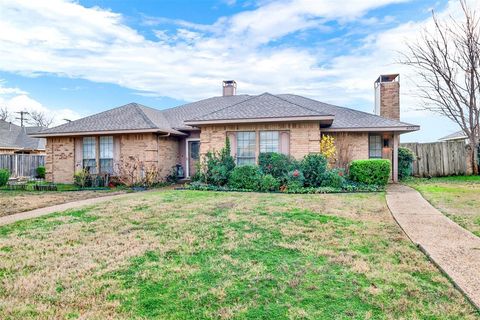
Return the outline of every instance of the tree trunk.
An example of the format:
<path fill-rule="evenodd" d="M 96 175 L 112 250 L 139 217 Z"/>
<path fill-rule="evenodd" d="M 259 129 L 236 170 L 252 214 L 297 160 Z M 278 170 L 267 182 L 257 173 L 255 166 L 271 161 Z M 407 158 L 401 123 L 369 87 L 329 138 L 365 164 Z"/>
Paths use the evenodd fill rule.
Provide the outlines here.
<path fill-rule="evenodd" d="M 470 147 L 470 159 L 472 168 L 472 172 L 474 175 L 478 175 L 479 174 L 478 161 L 478 141 L 475 137 L 469 139 Z"/>

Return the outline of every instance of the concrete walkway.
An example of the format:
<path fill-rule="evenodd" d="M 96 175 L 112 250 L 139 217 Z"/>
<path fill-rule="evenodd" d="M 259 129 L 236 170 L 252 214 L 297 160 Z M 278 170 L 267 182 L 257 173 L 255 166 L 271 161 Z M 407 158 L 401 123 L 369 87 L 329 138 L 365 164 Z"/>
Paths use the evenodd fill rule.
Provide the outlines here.
<path fill-rule="evenodd" d="M 388 186 L 386 195 L 387 204 L 394 218 L 410 239 L 419 246 L 434 263 L 449 276 L 454 283 L 469 299 L 476 307 L 480 310 L 480 238 L 456 224 L 432 206 L 415 190 L 409 187 L 397 184 Z"/>
<path fill-rule="evenodd" d="M 0 226 L 10 224 L 18 221 L 23 220 L 40 217 L 46 215 L 56 212 L 61 212 L 67 210 L 95 204 L 112 200 L 119 198 L 134 195 L 131 193 L 125 193 L 121 194 L 100 197 L 70 202 L 65 203 L 48 207 L 40 208 L 33 210 L 10 215 L 5 216 L 0 218 Z"/>

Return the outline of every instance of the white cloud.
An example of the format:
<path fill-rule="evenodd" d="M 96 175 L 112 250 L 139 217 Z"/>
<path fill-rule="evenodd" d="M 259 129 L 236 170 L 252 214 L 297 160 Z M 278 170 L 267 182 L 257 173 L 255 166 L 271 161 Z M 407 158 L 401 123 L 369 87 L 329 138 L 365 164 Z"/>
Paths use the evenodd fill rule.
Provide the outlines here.
<path fill-rule="evenodd" d="M 6 87 L 6 82 L 0 79 L 0 107 L 8 110 L 10 114 L 10 118 L 7 120 L 15 123 L 19 123 L 17 112 L 24 111 L 30 112 L 32 111 L 43 112 L 49 117 L 53 117 L 55 125 L 61 124 L 65 122 L 65 119 L 74 120 L 79 118 L 82 116 L 77 112 L 67 108 L 50 108 L 45 106 L 41 103 L 29 96 L 28 93 L 18 88 L 12 88 Z"/>
<path fill-rule="evenodd" d="M 388 15 L 382 19 L 367 17 L 366 13 L 375 8 L 409 0 L 344 0 L 340 6 L 336 0 L 297 0 L 259 1 L 256 8 L 227 17 L 222 17 L 209 26 L 186 21 L 151 17 L 145 17 L 145 24 L 152 27 L 157 39 L 149 40 L 125 24 L 121 15 L 98 7 L 86 8 L 77 3 L 58 0 L 42 1 L 22 1 L 0 0 L 0 70 L 24 74 L 51 73 L 94 81 L 112 83 L 148 94 L 173 97 L 177 99 L 194 100 L 220 94 L 221 79 L 236 79 L 239 84 L 239 93 L 290 92 L 301 94 L 327 101 L 350 106 L 373 104 L 373 81 L 382 73 L 401 73 L 402 99 L 403 114 L 408 117 L 423 115 L 416 110 L 420 102 L 411 97 L 413 75 L 409 69 L 395 63 L 397 51 L 404 50 L 404 40 L 415 39 L 426 21 L 409 22 L 390 29 L 381 29 L 396 18 Z M 346 39 L 335 39 L 323 44 L 312 44 L 311 48 L 277 46 L 275 41 L 289 35 L 311 29 L 328 31 L 324 23 L 334 20 L 342 24 L 359 23 L 366 27 L 381 24 L 382 28 L 373 30 L 363 41 L 361 46 L 352 49 Z M 335 42 L 349 48 L 345 54 L 333 57 L 325 48 Z M 442 14 L 458 14 L 458 1 L 451 0 Z M 161 24 L 172 24 L 178 27 L 176 32 L 161 29 Z M 480 6 L 479 0 L 470 0 L 473 5 Z"/>
<path fill-rule="evenodd" d="M 0 70 L 32 75 L 44 72 L 116 84 L 133 89 L 187 100 L 191 100 L 219 94 L 221 79 L 234 78 L 240 83 L 239 92 L 285 91 L 303 84 L 308 87 L 324 75 L 324 71 L 319 66 L 323 53 L 321 48 L 266 48 L 264 44 L 289 34 L 309 28 L 320 27 L 322 22 L 331 19 L 355 19 L 371 9 L 387 4 L 405 0 L 387 0 L 345 1 L 341 7 L 334 0 L 324 1 L 303 0 L 268 2 L 254 10 L 246 11 L 230 17 L 223 17 L 211 26 L 196 25 L 177 21 L 181 26 L 174 35 L 168 35 L 163 31 L 157 31 L 158 41 L 147 40 L 135 30 L 123 24 L 121 15 L 98 8 L 86 8 L 77 3 L 57 0 L 29 2 L 2 0 L 0 14 Z"/>

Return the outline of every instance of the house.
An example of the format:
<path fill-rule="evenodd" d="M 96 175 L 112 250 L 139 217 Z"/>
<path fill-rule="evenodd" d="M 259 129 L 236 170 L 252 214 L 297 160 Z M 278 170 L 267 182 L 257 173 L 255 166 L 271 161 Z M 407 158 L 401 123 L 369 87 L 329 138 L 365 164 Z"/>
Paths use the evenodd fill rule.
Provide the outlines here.
<path fill-rule="evenodd" d="M 9 122 L 0 119 L 0 154 L 13 154 L 17 153 L 26 154 L 45 154 L 45 146 L 46 140 L 43 138 L 36 138 L 29 135 L 29 134 L 37 132 L 44 128 L 38 127 L 21 127 Z"/>
<path fill-rule="evenodd" d="M 464 130 L 459 130 L 461 131 L 458 131 L 443 137 L 438 140 L 440 141 L 463 141 L 468 143 L 468 138 L 463 131 Z"/>
<path fill-rule="evenodd" d="M 156 168 L 165 177 L 176 164 L 183 166 L 186 178 L 193 175 L 201 155 L 214 150 L 219 150 L 224 146 L 226 138 L 230 138 L 232 154 L 239 165 L 255 163 L 260 152 L 280 152 L 300 159 L 308 153 L 319 152 L 321 134 L 334 135 L 338 151 L 337 165 L 342 166 L 354 159 L 383 158 L 392 160 L 392 180 L 397 181 L 397 150 L 399 143 L 399 136 L 403 133 L 419 130 L 419 126 L 400 122 L 399 85 L 398 74 L 381 76 L 375 81 L 376 115 L 328 104 L 293 94 L 236 95 L 237 83 L 233 81 L 223 81 L 223 95 L 206 99 L 165 110 L 159 110 L 132 103 L 42 131 L 33 136 L 47 138 L 46 159 L 47 180 L 66 183 L 72 182 L 75 171 L 86 167 L 92 173 L 117 173 L 120 167 L 133 162 L 141 163 L 142 168 Z"/>

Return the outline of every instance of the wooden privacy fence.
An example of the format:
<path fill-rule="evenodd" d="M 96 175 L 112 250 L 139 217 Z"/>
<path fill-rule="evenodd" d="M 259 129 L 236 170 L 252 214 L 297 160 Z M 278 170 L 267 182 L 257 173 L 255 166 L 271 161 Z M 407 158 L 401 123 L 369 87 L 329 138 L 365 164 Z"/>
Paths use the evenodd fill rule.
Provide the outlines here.
<path fill-rule="evenodd" d="M 40 166 L 45 166 L 45 155 L 16 154 L 0 154 L 0 169 L 7 169 L 11 172 L 11 177 L 36 177 L 36 169 Z"/>
<path fill-rule="evenodd" d="M 465 141 L 449 141 L 445 142 L 425 143 L 402 143 L 401 146 L 411 149 L 417 157 L 413 164 L 413 175 L 423 177 L 434 177 L 454 175 L 460 175 L 467 174 L 467 166 L 468 158 Z"/>

